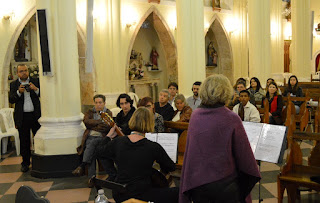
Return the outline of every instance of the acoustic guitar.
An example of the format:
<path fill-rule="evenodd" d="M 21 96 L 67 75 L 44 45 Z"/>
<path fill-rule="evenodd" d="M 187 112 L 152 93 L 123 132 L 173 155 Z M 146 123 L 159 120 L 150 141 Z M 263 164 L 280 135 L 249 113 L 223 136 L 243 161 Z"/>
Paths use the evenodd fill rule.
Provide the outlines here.
<path fill-rule="evenodd" d="M 115 130 L 119 137 L 120 136 L 125 136 L 121 130 L 117 125 L 115 125 L 115 123 L 111 116 L 107 113 L 100 111 L 100 115 L 103 122 L 107 124 L 107 125 L 111 127 L 115 126 L 115 129 Z"/>

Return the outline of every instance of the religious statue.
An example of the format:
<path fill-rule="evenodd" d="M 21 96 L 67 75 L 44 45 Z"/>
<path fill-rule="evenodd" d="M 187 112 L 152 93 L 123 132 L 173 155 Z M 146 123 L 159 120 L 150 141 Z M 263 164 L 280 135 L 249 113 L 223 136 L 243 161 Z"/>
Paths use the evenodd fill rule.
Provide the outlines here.
<path fill-rule="evenodd" d="M 150 61 L 152 64 L 153 65 L 152 70 L 158 70 L 158 62 L 157 62 L 159 55 L 154 47 L 153 48 L 150 54 Z"/>
<path fill-rule="evenodd" d="M 220 4 L 220 0 L 214 0 L 214 8 L 221 8 Z"/>
<path fill-rule="evenodd" d="M 218 55 L 215 49 L 214 50 L 213 42 L 211 41 L 208 46 L 207 51 L 208 58 L 207 65 L 208 66 L 217 66 Z"/>
<path fill-rule="evenodd" d="M 15 46 L 15 61 L 20 62 L 24 61 L 28 61 L 28 59 L 26 59 L 25 53 L 27 45 L 27 40 L 25 39 L 26 35 L 26 31 L 27 30 L 23 29 L 19 37 Z"/>

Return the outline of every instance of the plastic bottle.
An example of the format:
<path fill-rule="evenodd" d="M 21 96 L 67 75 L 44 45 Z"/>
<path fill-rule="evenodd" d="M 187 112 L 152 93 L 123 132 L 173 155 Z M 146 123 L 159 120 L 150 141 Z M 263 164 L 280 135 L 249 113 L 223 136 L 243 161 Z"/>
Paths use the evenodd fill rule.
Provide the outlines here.
<path fill-rule="evenodd" d="M 99 189 L 98 191 L 98 195 L 95 200 L 95 203 L 109 203 L 108 199 L 107 198 L 104 193 L 104 190 L 103 189 Z"/>

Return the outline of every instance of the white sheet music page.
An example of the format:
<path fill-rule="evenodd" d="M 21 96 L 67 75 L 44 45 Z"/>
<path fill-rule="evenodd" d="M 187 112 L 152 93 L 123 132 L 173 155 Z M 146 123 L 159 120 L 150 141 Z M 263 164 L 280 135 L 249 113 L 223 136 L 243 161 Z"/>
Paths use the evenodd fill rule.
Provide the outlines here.
<path fill-rule="evenodd" d="M 158 133 L 158 136 L 157 141 L 164 149 L 167 153 L 168 155 L 173 161 L 175 164 L 177 161 L 177 154 L 178 138 L 178 134 L 176 133 Z"/>
<path fill-rule="evenodd" d="M 155 142 L 157 142 L 157 133 L 145 133 L 145 137 L 149 140 Z"/>
<path fill-rule="evenodd" d="M 286 127 L 277 125 L 264 124 L 259 141 L 256 148 L 255 153 L 255 158 L 258 160 L 274 163 L 277 163 L 279 158 L 286 130 Z"/>
<path fill-rule="evenodd" d="M 247 122 L 243 122 L 243 125 L 244 127 L 250 143 L 251 148 L 253 152 L 254 153 L 255 153 L 256 147 L 258 143 L 261 132 L 264 124 L 262 123 Z"/>

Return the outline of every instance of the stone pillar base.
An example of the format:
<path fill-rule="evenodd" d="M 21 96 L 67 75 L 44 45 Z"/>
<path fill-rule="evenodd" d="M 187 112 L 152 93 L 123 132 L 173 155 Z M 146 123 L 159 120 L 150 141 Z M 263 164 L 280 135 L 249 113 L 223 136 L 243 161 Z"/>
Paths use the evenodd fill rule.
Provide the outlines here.
<path fill-rule="evenodd" d="M 78 116 L 63 118 L 50 118 L 42 117 L 38 120 L 42 127 L 38 131 L 34 139 L 35 154 L 42 155 L 63 155 L 76 154 L 76 148 L 80 145 L 83 133 L 85 128 L 82 123 L 82 119 L 83 115 Z"/>

